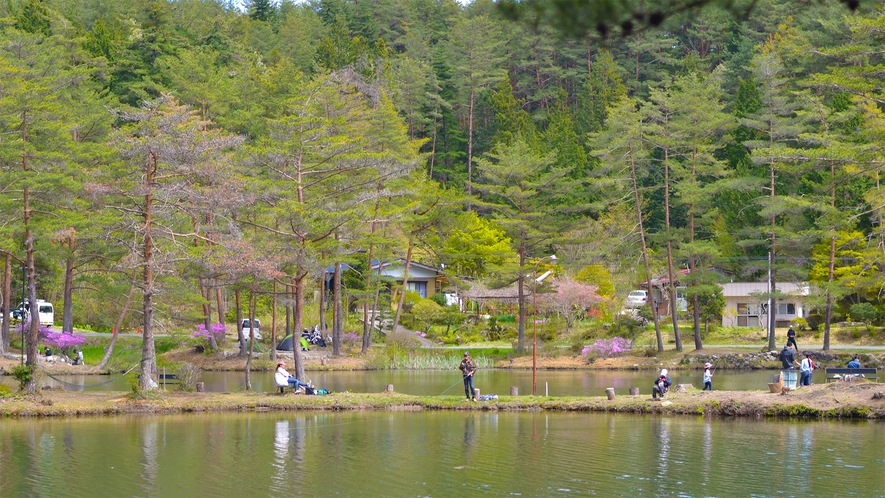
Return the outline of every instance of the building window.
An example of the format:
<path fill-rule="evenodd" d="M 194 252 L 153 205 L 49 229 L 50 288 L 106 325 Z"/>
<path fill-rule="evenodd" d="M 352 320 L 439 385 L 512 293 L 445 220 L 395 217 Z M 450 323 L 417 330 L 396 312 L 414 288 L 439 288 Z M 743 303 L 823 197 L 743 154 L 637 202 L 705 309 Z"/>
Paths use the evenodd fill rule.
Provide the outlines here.
<path fill-rule="evenodd" d="M 777 315 L 796 315 L 795 303 L 778 303 L 777 308 Z"/>
<path fill-rule="evenodd" d="M 419 294 L 423 298 L 427 298 L 427 282 L 411 282 L 411 281 L 407 283 L 407 290 L 411 292 L 415 292 Z"/>

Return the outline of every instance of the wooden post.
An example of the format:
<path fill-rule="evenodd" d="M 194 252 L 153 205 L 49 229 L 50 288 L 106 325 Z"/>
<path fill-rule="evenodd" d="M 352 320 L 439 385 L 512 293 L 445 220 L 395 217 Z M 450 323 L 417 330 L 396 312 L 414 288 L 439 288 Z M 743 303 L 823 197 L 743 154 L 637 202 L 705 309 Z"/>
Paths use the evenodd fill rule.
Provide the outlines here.
<path fill-rule="evenodd" d="M 510 395 L 513 396 L 518 396 L 518 387 L 514 386 L 511 386 L 510 389 Z"/>
<path fill-rule="evenodd" d="M 205 392 L 204 382 L 197 382 L 195 385 L 196 392 Z"/>
<path fill-rule="evenodd" d="M 606 388 L 606 393 L 608 401 L 609 400 L 614 400 L 615 398 L 615 392 L 614 388 Z"/>
<path fill-rule="evenodd" d="M 394 392 L 394 385 L 392 384 L 387 384 L 385 390 L 387 392 Z"/>
<path fill-rule="evenodd" d="M 638 395 L 640 394 L 639 390 L 640 391 L 638 387 L 630 387 L 629 390 L 629 394 L 632 396 Z"/>

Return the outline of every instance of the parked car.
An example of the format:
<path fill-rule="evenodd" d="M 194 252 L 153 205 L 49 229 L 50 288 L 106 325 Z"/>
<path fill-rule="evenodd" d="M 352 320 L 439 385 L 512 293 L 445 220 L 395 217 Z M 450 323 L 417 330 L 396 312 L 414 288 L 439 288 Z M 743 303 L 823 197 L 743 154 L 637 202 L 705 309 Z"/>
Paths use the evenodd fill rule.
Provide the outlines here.
<path fill-rule="evenodd" d="M 626 301 L 626 307 L 631 308 L 639 308 L 646 305 L 648 300 L 648 291 L 642 290 L 633 290 L 628 294 Z"/>
<path fill-rule="evenodd" d="M 248 339 L 251 331 L 251 327 L 249 319 L 243 319 L 241 324 L 244 337 Z M 261 341 L 262 337 L 260 330 L 260 320 L 256 319 L 254 321 L 255 326 L 254 329 L 254 338 Z"/>

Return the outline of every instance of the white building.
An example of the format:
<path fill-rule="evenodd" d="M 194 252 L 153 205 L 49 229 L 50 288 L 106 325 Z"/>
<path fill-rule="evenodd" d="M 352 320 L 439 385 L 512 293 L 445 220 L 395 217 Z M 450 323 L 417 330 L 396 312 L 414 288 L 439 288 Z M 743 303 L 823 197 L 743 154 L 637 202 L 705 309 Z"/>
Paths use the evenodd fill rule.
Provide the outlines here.
<path fill-rule="evenodd" d="M 722 316 L 722 326 L 734 326 L 767 328 L 768 318 L 768 282 L 732 282 L 722 284 L 725 301 L 725 306 Z M 776 300 L 776 327 L 787 327 L 794 318 L 803 318 L 807 316 L 805 309 L 805 298 L 810 292 L 807 284 L 784 282 L 778 282 L 775 287 L 779 293 L 789 296 Z"/>

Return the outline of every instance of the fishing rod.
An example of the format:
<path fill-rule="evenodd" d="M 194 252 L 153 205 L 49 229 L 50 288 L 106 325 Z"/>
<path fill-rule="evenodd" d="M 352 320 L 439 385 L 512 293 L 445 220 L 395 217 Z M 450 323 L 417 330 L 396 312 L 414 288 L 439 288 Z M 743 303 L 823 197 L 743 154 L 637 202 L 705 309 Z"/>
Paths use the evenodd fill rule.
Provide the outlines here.
<path fill-rule="evenodd" d="M 444 394 L 453 387 L 460 383 L 463 383 L 463 379 L 458 381 L 457 381 L 437 396 L 442 396 L 440 395 Z"/>

